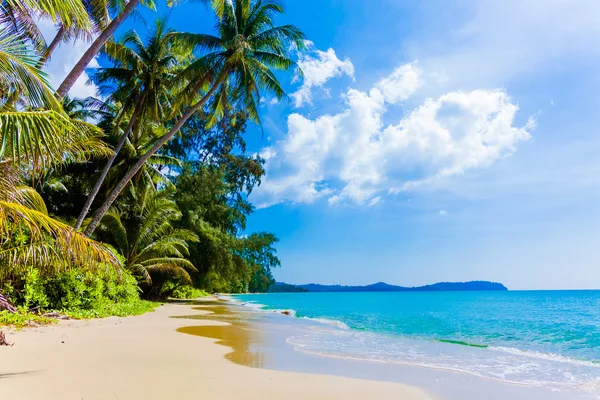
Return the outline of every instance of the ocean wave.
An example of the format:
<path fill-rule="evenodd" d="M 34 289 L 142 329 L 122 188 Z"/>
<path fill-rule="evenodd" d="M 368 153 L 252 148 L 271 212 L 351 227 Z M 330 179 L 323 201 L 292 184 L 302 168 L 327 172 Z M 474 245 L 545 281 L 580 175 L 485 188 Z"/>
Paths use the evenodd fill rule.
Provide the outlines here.
<path fill-rule="evenodd" d="M 572 359 L 564 356 L 500 347 L 477 348 L 470 345 L 399 337 L 370 332 L 362 332 L 351 330 L 316 330 L 289 337 L 287 342 L 297 350 L 305 353 L 328 357 L 421 367 L 432 369 L 458 372 L 496 381 L 521 385 L 553 388 L 555 390 L 582 390 L 589 393 L 600 394 L 600 379 L 598 375 L 599 364 L 589 361 Z"/>
<path fill-rule="evenodd" d="M 342 329 L 348 330 L 350 328 L 347 324 L 342 321 L 334 319 L 321 318 L 301 317 L 303 319 L 313 321 L 332 326 Z"/>
<path fill-rule="evenodd" d="M 537 352 L 537 351 L 526 350 L 522 350 L 514 348 L 498 346 L 489 346 L 488 349 L 508 353 L 514 355 L 533 358 L 556 362 L 566 363 L 583 366 L 596 368 L 600 368 L 600 363 L 595 361 L 581 360 L 563 356 L 558 354 Z"/>
<path fill-rule="evenodd" d="M 271 309 L 266 305 L 255 302 L 243 302 L 237 299 L 232 298 L 232 302 L 238 303 L 239 305 L 250 308 L 260 311 L 271 313 L 277 313 L 288 316 L 297 317 L 297 313 L 296 310 L 290 309 Z M 312 321 L 342 329 L 351 329 L 348 325 L 342 321 L 334 319 L 312 317 L 302 316 L 300 319 Z"/>

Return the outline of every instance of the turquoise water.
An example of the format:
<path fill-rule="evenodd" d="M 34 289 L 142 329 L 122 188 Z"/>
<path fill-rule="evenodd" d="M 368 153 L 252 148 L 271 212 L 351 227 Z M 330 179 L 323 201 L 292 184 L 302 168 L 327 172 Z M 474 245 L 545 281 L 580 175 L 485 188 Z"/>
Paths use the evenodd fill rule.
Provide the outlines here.
<path fill-rule="evenodd" d="M 236 296 L 236 299 L 256 308 L 267 310 L 294 310 L 297 318 L 309 319 L 321 323 L 287 340 L 298 350 L 315 354 L 383 362 L 409 364 L 463 372 L 487 378 L 520 384 L 550 387 L 557 390 L 578 391 L 600 395 L 600 291 L 510 291 L 498 292 L 293 293 Z"/>

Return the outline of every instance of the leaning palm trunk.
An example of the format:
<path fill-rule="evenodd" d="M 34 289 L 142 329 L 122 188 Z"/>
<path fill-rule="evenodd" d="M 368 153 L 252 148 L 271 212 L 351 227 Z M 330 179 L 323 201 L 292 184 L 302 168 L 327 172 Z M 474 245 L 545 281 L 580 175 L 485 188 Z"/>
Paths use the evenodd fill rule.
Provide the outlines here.
<path fill-rule="evenodd" d="M 56 93 L 57 98 L 62 99 L 69 91 L 91 61 L 96 56 L 100 50 L 121 24 L 132 12 L 140 1 L 141 0 L 130 0 L 118 16 L 114 19 L 111 22 L 91 45 L 60 85 Z"/>
<path fill-rule="evenodd" d="M 96 211 L 92 220 L 85 230 L 85 235 L 90 236 L 94 231 L 98 224 L 121 192 L 138 172 L 152 155 L 154 155 L 162 146 L 173 138 L 181 128 L 186 121 L 196 112 L 205 105 L 227 76 L 228 70 L 224 68 L 211 88 L 202 99 L 187 110 L 171 129 L 168 133 L 163 136 L 149 151 L 145 153 L 117 184 L 106 199 L 101 207 Z"/>
<path fill-rule="evenodd" d="M 54 38 L 50 44 L 43 53 L 38 62 L 36 66 L 39 70 L 42 68 L 51 56 L 54 51 L 63 40 L 66 34 L 66 30 L 62 24 Z"/>
<path fill-rule="evenodd" d="M 0 311 L 7 311 L 10 313 L 16 313 L 17 311 L 15 306 L 0 292 Z"/>
<path fill-rule="evenodd" d="M 74 227 L 75 230 L 79 230 L 85 218 L 89 212 L 90 208 L 102 185 L 107 176 L 109 171 L 126 140 L 133 128 L 133 127 L 141 112 L 145 97 L 145 92 L 138 102 L 135 109 L 125 130 L 121 136 L 114 150 L 114 152 L 103 169 L 94 187 L 89 195 L 83 208 L 82 209 Z"/>

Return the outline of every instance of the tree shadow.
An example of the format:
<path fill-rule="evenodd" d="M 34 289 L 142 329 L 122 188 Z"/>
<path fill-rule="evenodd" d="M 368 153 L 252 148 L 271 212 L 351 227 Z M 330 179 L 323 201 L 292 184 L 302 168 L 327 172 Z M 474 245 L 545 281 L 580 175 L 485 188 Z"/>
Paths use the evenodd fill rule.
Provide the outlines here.
<path fill-rule="evenodd" d="M 4 373 L 0 373 L 0 379 L 7 378 L 15 377 L 25 375 L 36 373 L 39 371 L 35 370 L 33 371 L 26 371 L 16 372 Z"/>

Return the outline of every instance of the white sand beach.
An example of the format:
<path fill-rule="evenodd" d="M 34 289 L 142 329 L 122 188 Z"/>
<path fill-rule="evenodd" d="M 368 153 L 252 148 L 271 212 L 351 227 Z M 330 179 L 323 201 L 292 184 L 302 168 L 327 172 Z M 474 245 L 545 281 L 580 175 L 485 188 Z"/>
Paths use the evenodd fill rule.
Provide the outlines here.
<path fill-rule="evenodd" d="M 401 384 L 354 379 L 334 376 L 275 371 L 239 365 L 224 358 L 232 350 L 212 339 L 179 333 L 176 328 L 193 325 L 224 324 L 217 321 L 175 319 L 169 317 L 203 313 L 188 305 L 178 304 L 165 304 L 155 311 L 138 317 L 100 319 L 84 321 L 61 321 L 58 325 L 7 331 L 7 340 L 15 344 L 11 347 L 0 347 L 0 400 L 101 400 L 108 399 L 129 400 L 146 399 L 363 399 L 368 398 L 381 399 L 426 400 L 432 398 L 422 390 Z"/>

